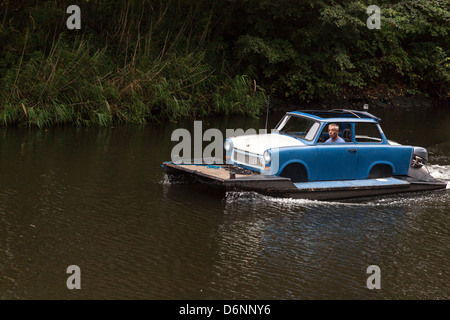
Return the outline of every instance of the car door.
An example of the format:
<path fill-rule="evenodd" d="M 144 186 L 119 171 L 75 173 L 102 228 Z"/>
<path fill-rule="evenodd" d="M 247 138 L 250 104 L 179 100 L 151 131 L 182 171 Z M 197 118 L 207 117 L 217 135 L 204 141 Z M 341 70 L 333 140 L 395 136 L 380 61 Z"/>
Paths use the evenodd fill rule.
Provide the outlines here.
<path fill-rule="evenodd" d="M 316 180 L 349 180 L 356 179 L 357 165 L 357 149 L 355 143 L 323 143 L 321 144 L 317 144 L 317 163 Z"/>
<path fill-rule="evenodd" d="M 357 179 L 367 179 L 369 176 L 370 170 L 374 165 L 387 164 L 392 167 L 391 157 L 392 159 L 395 154 L 390 146 L 383 143 L 383 138 L 376 123 L 355 123 L 355 139 L 357 150 L 358 160 L 358 164 L 356 176 Z"/>

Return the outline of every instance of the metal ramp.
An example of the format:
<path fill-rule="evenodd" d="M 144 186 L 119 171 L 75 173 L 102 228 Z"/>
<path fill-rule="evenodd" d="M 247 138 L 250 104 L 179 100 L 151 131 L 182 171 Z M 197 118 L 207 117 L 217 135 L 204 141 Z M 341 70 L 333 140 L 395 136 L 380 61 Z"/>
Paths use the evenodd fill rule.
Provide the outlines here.
<path fill-rule="evenodd" d="M 329 181 L 321 181 L 298 183 L 293 184 L 299 189 L 328 189 L 351 188 L 362 188 L 367 187 L 371 188 L 382 187 L 384 188 L 389 187 L 396 187 L 403 186 L 407 187 L 410 183 L 404 180 L 389 177 L 389 178 L 364 179 L 358 180 L 351 180 Z"/>

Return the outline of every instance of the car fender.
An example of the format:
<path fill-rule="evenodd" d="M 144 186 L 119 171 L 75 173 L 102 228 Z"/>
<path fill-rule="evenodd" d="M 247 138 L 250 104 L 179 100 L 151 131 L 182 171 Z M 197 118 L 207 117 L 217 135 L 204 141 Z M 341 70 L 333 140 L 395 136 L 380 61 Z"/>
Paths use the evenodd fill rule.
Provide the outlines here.
<path fill-rule="evenodd" d="M 366 176 L 368 177 L 372 169 L 373 168 L 377 165 L 379 165 L 381 164 L 390 166 L 392 170 L 392 173 L 395 174 L 395 166 L 392 162 L 383 160 L 378 160 L 380 161 L 374 161 L 368 168 L 367 173 L 366 171 Z"/>
<path fill-rule="evenodd" d="M 301 147 L 292 147 L 280 148 L 278 149 L 279 155 L 278 154 L 279 167 L 276 175 L 280 175 L 285 168 L 290 164 L 297 163 L 302 165 L 305 169 L 309 178 L 313 174 L 311 166 L 314 163 L 317 156 L 317 151 L 315 146 L 305 146 Z"/>
<path fill-rule="evenodd" d="M 308 175 L 308 177 L 311 177 L 311 171 L 307 163 L 303 161 L 300 159 L 293 159 L 291 160 L 283 163 L 283 164 L 279 169 L 277 175 L 281 173 L 284 169 L 286 167 L 291 164 L 300 164 L 304 166 Z"/>
<path fill-rule="evenodd" d="M 278 149 L 278 162 L 279 160 L 277 175 L 281 174 L 281 173 L 286 166 L 293 163 L 298 163 L 304 166 L 309 178 L 314 178 L 315 170 L 314 166 L 317 160 L 317 146 L 303 146 L 301 147 L 286 147 Z"/>

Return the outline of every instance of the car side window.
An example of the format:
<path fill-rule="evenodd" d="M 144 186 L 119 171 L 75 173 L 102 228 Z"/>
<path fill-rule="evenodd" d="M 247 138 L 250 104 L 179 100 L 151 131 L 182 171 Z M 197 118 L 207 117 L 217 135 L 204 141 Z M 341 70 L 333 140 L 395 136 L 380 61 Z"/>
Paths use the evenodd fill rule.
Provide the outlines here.
<path fill-rule="evenodd" d="M 318 143 L 323 143 L 329 138 L 328 131 L 328 125 L 330 124 L 328 124 L 324 126 L 323 129 L 320 134 L 318 141 Z"/>
<path fill-rule="evenodd" d="M 352 133 L 352 128 L 351 124 L 347 123 L 348 124 L 343 124 L 341 130 L 340 135 L 347 143 L 351 143 L 353 142 Z"/>
<path fill-rule="evenodd" d="M 382 137 L 380 133 L 376 124 L 372 123 L 356 123 L 355 126 L 355 138 L 356 142 L 361 143 L 381 143 L 382 141 Z"/>
<path fill-rule="evenodd" d="M 338 136 L 343 139 L 344 139 L 345 142 L 349 143 L 353 142 L 352 139 L 352 127 L 350 123 L 341 123 L 335 122 L 339 127 Z M 318 140 L 318 143 L 324 143 L 330 138 L 329 131 L 329 126 L 333 123 L 327 123 L 329 124 L 325 125 L 322 131 Z"/>
<path fill-rule="evenodd" d="M 311 127 L 308 132 L 306 136 L 305 135 L 305 140 L 311 141 L 314 137 L 320 126 L 319 122 L 315 122 Z"/>

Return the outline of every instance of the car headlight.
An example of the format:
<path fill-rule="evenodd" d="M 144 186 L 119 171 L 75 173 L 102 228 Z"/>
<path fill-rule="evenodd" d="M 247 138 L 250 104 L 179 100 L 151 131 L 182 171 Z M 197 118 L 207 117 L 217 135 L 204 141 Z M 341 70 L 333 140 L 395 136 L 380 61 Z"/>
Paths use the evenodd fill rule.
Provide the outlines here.
<path fill-rule="evenodd" d="M 266 163 L 270 163 L 271 159 L 271 154 L 269 150 L 266 150 L 265 152 L 264 150 L 263 157 Z"/>
<path fill-rule="evenodd" d="M 232 147 L 232 145 L 230 141 L 228 140 L 227 139 L 224 143 L 224 148 L 226 151 L 230 151 Z"/>

